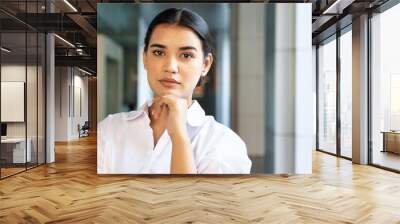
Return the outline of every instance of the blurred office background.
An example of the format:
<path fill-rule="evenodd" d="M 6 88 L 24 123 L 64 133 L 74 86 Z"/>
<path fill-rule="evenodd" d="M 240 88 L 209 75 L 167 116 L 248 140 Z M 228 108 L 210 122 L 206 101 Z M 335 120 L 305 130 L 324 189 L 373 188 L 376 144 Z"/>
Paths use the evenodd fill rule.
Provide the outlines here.
<path fill-rule="evenodd" d="M 312 81 L 312 59 L 310 13 L 312 4 L 158 4 L 121 4 L 98 4 L 97 34 L 98 121 L 113 113 L 138 109 L 144 102 L 152 97 L 152 92 L 147 83 L 147 76 L 142 63 L 142 55 L 146 30 L 152 19 L 162 10 L 172 7 L 185 7 L 198 13 L 207 21 L 214 40 L 215 56 L 214 65 L 202 86 L 196 88 L 194 97 L 202 106 L 208 115 L 213 115 L 218 121 L 234 130 L 246 143 L 253 165 L 252 172 L 264 173 L 289 172 L 311 173 L 311 157 L 313 121 L 313 110 L 306 112 L 301 108 L 311 108 L 316 97 L 311 94 L 315 91 Z"/>
<path fill-rule="evenodd" d="M 205 4 L 185 5 L 201 14 L 209 23 L 216 41 L 216 65 L 210 73 L 203 88 L 198 88 L 195 95 L 208 114 L 215 116 L 217 120 L 230 127 L 244 139 L 254 164 L 254 172 L 281 172 L 290 171 L 304 165 L 311 169 L 309 148 L 360 164 L 366 164 L 395 171 L 400 170 L 399 143 L 399 67 L 395 57 L 399 51 L 399 31 L 394 28 L 399 20 L 400 5 L 395 0 L 363 1 L 351 1 L 317 0 L 304 4 L 271 4 L 257 3 L 209 5 Z M 0 5 L 1 128 L 2 140 L 0 147 L 0 178 L 4 178 L 43 164 L 55 162 L 55 145 L 78 140 L 89 133 L 95 134 L 97 121 L 101 120 L 106 114 L 136 109 L 150 94 L 140 58 L 144 31 L 151 18 L 164 8 L 181 5 L 173 4 L 166 5 L 140 4 L 138 8 L 131 1 L 97 0 L 80 1 L 76 0 L 1 0 Z M 117 91 L 104 90 L 106 78 Z M 306 43 L 312 43 L 312 54 L 309 58 L 310 46 Z M 296 156 L 295 152 L 306 157 Z M 115 100 L 106 100 L 106 96 Z"/>

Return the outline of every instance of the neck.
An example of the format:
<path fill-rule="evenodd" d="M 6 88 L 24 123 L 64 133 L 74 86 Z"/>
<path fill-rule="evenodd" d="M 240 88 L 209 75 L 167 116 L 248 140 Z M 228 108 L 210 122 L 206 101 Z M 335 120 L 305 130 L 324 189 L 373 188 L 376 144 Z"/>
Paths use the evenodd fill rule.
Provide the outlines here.
<path fill-rule="evenodd" d="M 187 99 L 188 104 L 188 108 L 192 105 L 193 101 L 191 97 Z"/>

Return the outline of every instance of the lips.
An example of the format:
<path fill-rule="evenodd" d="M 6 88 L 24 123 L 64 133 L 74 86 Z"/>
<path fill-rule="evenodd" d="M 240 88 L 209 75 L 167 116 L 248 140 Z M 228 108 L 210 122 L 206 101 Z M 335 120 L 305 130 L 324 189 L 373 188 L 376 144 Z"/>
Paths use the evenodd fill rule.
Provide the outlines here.
<path fill-rule="evenodd" d="M 168 84 L 180 84 L 180 82 L 179 82 L 174 79 L 166 78 L 164 78 L 160 80 L 160 82 Z"/>

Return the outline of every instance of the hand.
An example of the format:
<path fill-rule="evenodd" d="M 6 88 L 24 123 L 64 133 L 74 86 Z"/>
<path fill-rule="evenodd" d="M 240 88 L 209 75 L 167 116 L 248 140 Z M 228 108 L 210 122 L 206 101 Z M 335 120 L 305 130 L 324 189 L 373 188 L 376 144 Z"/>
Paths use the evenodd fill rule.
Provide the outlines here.
<path fill-rule="evenodd" d="M 187 131 L 186 127 L 188 103 L 186 99 L 180 98 L 174 95 L 166 95 L 157 97 L 153 98 L 153 103 L 151 107 L 151 115 L 154 120 L 163 119 L 166 123 L 166 128 L 171 138 L 173 139 L 177 137 L 187 137 Z"/>

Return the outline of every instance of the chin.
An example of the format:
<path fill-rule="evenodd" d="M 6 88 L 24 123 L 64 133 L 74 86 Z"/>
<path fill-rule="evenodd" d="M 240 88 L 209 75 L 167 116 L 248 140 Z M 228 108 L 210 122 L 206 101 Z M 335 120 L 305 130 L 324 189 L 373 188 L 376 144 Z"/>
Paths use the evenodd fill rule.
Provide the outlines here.
<path fill-rule="evenodd" d="M 162 89 L 162 90 L 157 92 L 157 95 L 161 96 L 166 95 L 174 95 L 178 97 L 181 97 L 182 95 L 179 90 L 175 89 Z"/>

